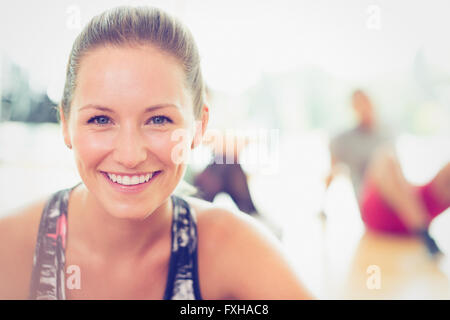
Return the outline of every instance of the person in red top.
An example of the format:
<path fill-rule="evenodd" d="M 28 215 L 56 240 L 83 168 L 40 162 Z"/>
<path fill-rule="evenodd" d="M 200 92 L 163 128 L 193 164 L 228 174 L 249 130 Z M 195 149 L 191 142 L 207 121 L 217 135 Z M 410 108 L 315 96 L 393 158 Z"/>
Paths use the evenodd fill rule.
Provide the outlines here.
<path fill-rule="evenodd" d="M 450 163 L 446 164 L 435 176 L 430 182 L 422 186 L 415 186 L 408 182 L 404 176 L 397 157 L 391 145 L 393 138 L 388 134 L 388 130 L 384 129 L 377 123 L 373 106 L 368 96 L 362 90 L 356 90 L 352 97 L 352 105 L 358 120 L 358 124 L 356 128 L 349 130 L 332 139 L 330 146 L 332 164 L 330 173 L 327 178 L 326 185 L 329 186 L 336 175 L 341 172 L 341 164 L 345 164 L 350 170 L 350 175 L 358 201 L 362 219 L 367 229 L 378 232 L 418 236 L 423 240 L 432 256 L 441 252 L 428 232 L 431 221 L 450 206 Z"/>

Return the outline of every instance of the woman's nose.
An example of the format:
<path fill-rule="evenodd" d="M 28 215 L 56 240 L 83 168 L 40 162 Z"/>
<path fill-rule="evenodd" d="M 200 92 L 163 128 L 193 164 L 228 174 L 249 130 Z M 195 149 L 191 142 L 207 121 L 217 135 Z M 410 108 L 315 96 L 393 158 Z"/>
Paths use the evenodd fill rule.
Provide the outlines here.
<path fill-rule="evenodd" d="M 147 157 L 147 152 L 145 142 L 139 131 L 131 128 L 121 128 L 117 138 L 116 139 L 115 149 L 113 155 L 114 160 L 122 165 L 127 168 L 135 168 L 141 163 L 145 161 Z"/>

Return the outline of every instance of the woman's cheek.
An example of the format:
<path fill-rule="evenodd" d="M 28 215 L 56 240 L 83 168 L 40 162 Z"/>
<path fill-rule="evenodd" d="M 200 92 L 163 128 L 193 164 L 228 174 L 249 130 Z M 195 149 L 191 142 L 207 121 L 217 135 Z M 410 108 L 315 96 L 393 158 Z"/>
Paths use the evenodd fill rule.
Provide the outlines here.
<path fill-rule="evenodd" d="M 84 162 L 92 162 L 88 160 L 94 161 L 102 158 L 110 151 L 113 145 L 114 137 L 112 132 L 80 132 L 74 136 L 74 150 L 78 155 L 81 160 L 87 160 Z"/>

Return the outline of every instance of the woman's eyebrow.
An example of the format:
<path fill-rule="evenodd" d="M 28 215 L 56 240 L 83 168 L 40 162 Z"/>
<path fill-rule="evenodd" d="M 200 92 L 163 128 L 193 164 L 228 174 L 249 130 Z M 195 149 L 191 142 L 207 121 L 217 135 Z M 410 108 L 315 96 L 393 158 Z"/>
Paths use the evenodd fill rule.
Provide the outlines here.
<path fill-rule="evenodd" d="M 106 112 L 114 113 L 114 110 L 104 106 L 93 104 L 87 104 L 79 109 L 79 111 L 81 111 L 87 109 L 94 109 Z M 173 107 L 179 109 L 181 109 L 179 105 L 170 103 L 162 103 L 164 104 L 159 104 L 148 107 L 144 110 L 145 114 L 147 112 L 155 111 L 153 110 L 169 107 Z"/>

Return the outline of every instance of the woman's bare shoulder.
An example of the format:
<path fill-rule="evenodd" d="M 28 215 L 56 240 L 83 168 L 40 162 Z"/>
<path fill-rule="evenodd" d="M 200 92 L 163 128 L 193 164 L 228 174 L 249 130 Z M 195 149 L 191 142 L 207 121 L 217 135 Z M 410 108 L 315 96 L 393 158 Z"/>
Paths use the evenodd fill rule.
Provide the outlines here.
<path fill-rule="evenodd" d="M 34 251 L 40 219 L 46 200 L 42 199 L 26 206 L 8 213 L 0 219 L 0 299 L 25 299 L 28 293 L 29 283 L 31 276 L 32 266 Z"/>
<path fill-rule="evenodd" d="M 200 283 L 202 283 L 202 276 L 206 277 L 209 284 L 213 283 L 217 289 L 215 293 L 210 287 L 201 286 L 202 292 L 206 291 L 214 293 L 214 297 L 220 296 L 233 299 L 300 299 L 311 297 L 304 287 L 284 251 L 281 242 L 260 222 L 247 214 L 240 212 L 217 207 L 210 203 L 198 199 L 188 198 L 188 201 L 196 212 L 198 221 L 199 247 Z M 219 289 L 222 294 L 217 293 Z"/>
<path fill-rule="evenodd" d="M 243 233 L 246 235 L 250 231 L 261 233 L 265 236 L 271 237 L 264 229 L 258 221 L 247 214 L 237 210 L 231 210 L 227 208 L 220 207 L 210 202 L 200 199 L 192 197 L 186 197 L 186 199 L 190 205 L 194 210 L 196 215 L 199 232 L 220 238 L 217 240 L 222 240 L 232 235 L 236 236 L 236 233 Z M 229 242 L 220 242 L 225 245 Z"/>
<path fill-rule="evenodd" d="M 236 250 L 235 246 L 241 242 L 248 242 L 251 240 L 258 242 L 264 242 L 273 247 L 279 249 L 280 245 L 279 241 L 272 232 L 258 220 L 250 215 L 238 210 L 231 210 L 227 208 L 216 206 L 215 204 L 199 199 L 191 197 L 187 197 L 186 199 L 194 210 L 196 214 L 199 233 L 208 236 L 208 243 L 214 243 L 224 249 L 229 246 L 232 252 L 239 254 L 239 251 L 246 249 L 241 246 Z"/>
<path fill-rule="evenodd" d="M 28 234 L 28 232 L 38 226 L 42 212 L 48 200 L 47 198 L 43 198 L 7 213 L 2 217 L 0 219 L 0 226 L 1 230 L 0 237 L 7 235 L 9 236 L 16 235 L 16 236 Z"/>
<path fill-rule="evenodd" d="M 230 256 L 231 250 L 227 249 L 233 246 L 232 241 L 238 231 L 236 227 L 245 220 L 244 213 L 231 211 L 231 210 L 219 207 L 209 202 L 200 199 L 189 197 L 185 197 L 194 213 L 197 221 L 198 245 L 198 257 L 200 290 L 204 299 L 210 300 L 231 299 L 232 295 L 228 287 L 227 278 L 230 274 L 227 269 L 228 263 L 237 258 Z M 239 256 L 239 250 L 234 250 L 233 255 Z"/>

